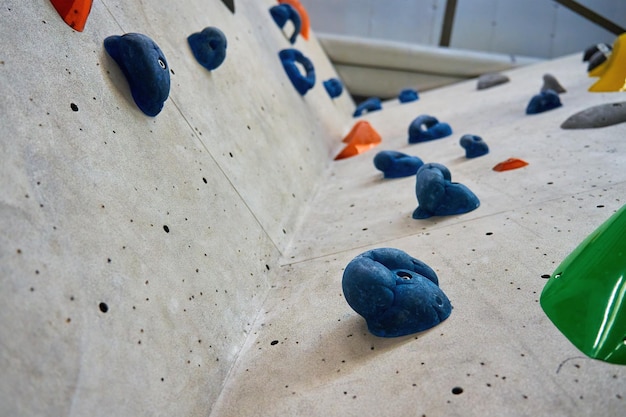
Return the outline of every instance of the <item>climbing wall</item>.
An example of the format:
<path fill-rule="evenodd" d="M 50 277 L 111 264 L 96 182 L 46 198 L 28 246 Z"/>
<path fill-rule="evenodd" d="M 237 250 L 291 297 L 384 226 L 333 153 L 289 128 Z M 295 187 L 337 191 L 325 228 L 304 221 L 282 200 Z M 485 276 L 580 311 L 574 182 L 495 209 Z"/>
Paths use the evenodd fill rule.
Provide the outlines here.
<path fill-rule="evenodd" d="M 83 32 L 75 31 L 65 24 L 49 0 L 27 2 L 14 0 L 1 2 L 0 100 L 1 152 L 0 241 L 0 416 L 121 415 L 208 415 L 270 288 L 282 254 L 297 227 L 298 215 L 310 200 L 346 129 L 354 105 L 346 94 L 332 101 L 320 83 L 335 74 L 314 37 L 307 41 L 299 37 L 294 46 L 288 42 L 289 28 L 281 32 L 268 13 L 275 1 L 236 1 L 233 14 L 221 0 L 152 1 L 95 1 Z M 136 107 L 121 69 L 103 48 L 104 38 L 129 32 L 141 32 L 156 41 L 168 60 L 171 80 L 170 95 L 158 117 L 148 117 Z M 193 57 L 186 37 L 208 26 L 220 27 L 228 39 L 227 58 L 219 68 L 209 73 Z M 317 85 L 303 97 L 295 91 L 283 68 L 277 52 L 292 46 L 302 51 L 316 65 Z"/>
<path fill-rule="evenodd" d="M 540 416 L 619 416 L 626 412 L 626 368 L 586 357 L 557 330 L 540 308 L 539 297 L 548 277 L 577 244 L 624 204 L 626 197 L 624 123 L 599 129 L 563 130 L 559 125 L 572 114 L 594 105 L 623 101 L 622 93 L 588 93 L 591 83 L 579 54 L 506 72 L 510 82 L 482 91 L 474 80 L 423 93 L 414 103 L 384 102 L 381 109 L 353 119 L 354 104 L 346 94 L 332 100 L 320 83 L 336 75 L 313 35 L 289 44 L 290 26 L 280 31 L 268 11 L 276 1 L 235 1 L 234 13 L 220 0 L 95 1 L 83 33 L 68 27 L 48 0 L 6 0 L 1 7 L 0 91 L 1 151 L 0 242 L 0 416 L 298 416 Z M 379 338 L 368 332 L 365 322 L 346 302 L 342 289 L 343 268 L 360 252 L 382 247 L 398 248 L 432 266 L 453 308 L 450 317 L 429 331 L 395 338 Z M 449 167 L 453 178 L 480 197 L 480 207 L 466 214 L 417 220 L 410 216 L 417 205 L 414 177 L 386 180 L 371 162 L 377 150 L 395 150 Z M 168 60 L 172 88 L 160 114 L 149 118 L 137 108 L 120 67 L 104 50 L 104 38 L 129 32 L 140 32 L 155 40 Z M 227 59 L 211 73 L 197 64 L 186 37 L 208 26 L 220 27 L 228 39 Z M 278 51 L 293 46 L 313 62 L 317 77 L 315 87 L 302 96 L 295 90 L 278 58 Z M 341 141 L 357 120 L 369 122 L 383 139 L 374 149 L 343 160 L 333 160 L 345 145 Z M 566 89 L 561 107 L 537 115 L 525 115 L 526 104 L 539 91 L 544 73 L 553 73 Z M 430 114 L 453 127 L 451 137 L 418 144 L 407 144 L 407 126 L 419 115 Z M 489 154 L 469 160 L 458 142 L 462 134 L 479 134 L 491 148 Z M 525 159 L 527 167 L 498 173 L 491 168 L 510 157 Z"/>

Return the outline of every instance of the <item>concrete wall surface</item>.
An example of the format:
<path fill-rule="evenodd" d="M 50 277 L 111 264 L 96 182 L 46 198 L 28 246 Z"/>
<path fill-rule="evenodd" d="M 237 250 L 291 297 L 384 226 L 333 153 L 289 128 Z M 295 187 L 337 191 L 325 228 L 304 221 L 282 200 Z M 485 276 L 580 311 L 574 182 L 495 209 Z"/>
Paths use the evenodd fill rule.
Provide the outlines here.
<path fill-rule="evenodd" d="M 0 9 L 0 187 L 0 416 L 196 416 L 200 417 L 343 416 L 626 416 L 626 367 L 587 358 L 567 340 L 545 316 L 538 301 L 546 279 L 580 242 L 626 202 L 626 124 L 576 131 L 560 129 L 563 119 L 590 106 L 625 100 L 622 93 L 593 93 L 580 54 L 507 71 L 510 83 L 477 91 L 476 79 L 425 92 L 414 103 L 384 102 L 382 110 L 363 115 L 383 138 L 378 148 L 351 158 L 333 161 L 354 121 L 349 94 L 331 101 L 320 82 L 336 75 L 315 37 L 294 44 L 316 65 L 317 85 L 302 98 L 290 84 L 276 53 L 290 44 L 267 12 L 275 0 L 237 0 L 234 14 L 219 0 L 95 1 L 85 30 L 79 34 L 66 25 L 48 0 L 3 0 Z M 341 284 L 344 267 L 360 252 L 382 246 L 399 248 L 433 267 L 454 308 L 450 317 L 432 330 L 397 338 L 376 338 L 344 299 Z M 480 199 L 480 208 L 462 215 L 415 220 L 410 216 L 417 205 L 414 176 L 386 181 L 371 163 L 376 150 L 397 150 L 450 168 L 452 180 L 468 186 Z M 144 32 L 161 46 L 171 69 L 172 89 L 162 112 L 152 119 L 137 109 L 118 65 L 104 52 L 103 39 L 128 32 Z M 193 59 L 185 37 L 208 26 L 219 26 L 229 39 L 228 55 L 223 65 L 210 74 Z M 523 112 L 530 98 L 539 92 L 545 72 L 553 74 L 567 90 L 559 108 L 529 117 Z M 453 136 L 409 146 L 407 126 L 422 113 L 451 124 Z M 479 134 L 491 148 L 488 155 L 469 160 L 458 143 L 461 134 Z M 492 166 L 511 157 L 524 158 L 530 165 L 513 171 L 495 172 Z"/>
<path fill-rule="evenodd" d="M 2 192 L 0 196 L 0 361 L 0 416 L 120 415 L 206 415 L 212 406 L 272 283 L 271 276 L 295 230 L 299 214 L 310 199 L 342 136 L 350 129 L 353 104 L 348 94 L 332 101 L 320 83 L 336 74 L 316 40 L 298 39 L 295 46 L 315 63 L 317 86 L 302 98 L 293 88 L 278 58 L 278 51 L 291 46 L 268 12 L 274 1 L 237 1 L 234 15 L 220 0 L 149 1 L 95 1 L 83 33 L 76 32 L 63 22 L 50 1 L 3 1 L 0 10 L 0 140 Z M 145 115 L 135 106 L 122 72 L 103 47 L 105 37 L 138 31 L 151 37 L 163 51 L 171 69 L 171 92 L 162 112 L 155 119 Z M 196 62 L 187 43 L 187 36 L 208 26 L 218 26 L 228 38 L 227 58 L 221 67 L 209 73 Z"/>

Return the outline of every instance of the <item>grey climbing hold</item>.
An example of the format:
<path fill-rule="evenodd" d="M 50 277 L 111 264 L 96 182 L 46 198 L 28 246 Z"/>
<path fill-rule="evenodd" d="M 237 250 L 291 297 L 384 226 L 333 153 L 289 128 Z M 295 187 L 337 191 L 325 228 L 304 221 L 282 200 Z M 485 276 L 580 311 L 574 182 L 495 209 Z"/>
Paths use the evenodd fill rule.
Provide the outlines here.
<path fill-rule="evenodd" d="M 480 76 L 478 80 L 477 89 L 479 90 L 486 89 L 492 87 L 509 82 L 511 80 L 507 76 L 500 73 L 488 73 Z"/>
<path fill-rule="evenodd" d="M 596 52 L 589 60 L 588 63 L 587 72 L 590 72 L 605 62 L 611 54 L 613 50 L 610 50 L 606 52 L 600 51 Z"/>
<path fill-rule="evenodd" d="M 608 54 L 612 50 L 612 46 L 606 43 L 600 43 L 590 46 L 584 51 L 583 56 L 583 62 L 589 62 L 594 55 L 599 52 L 603 53 L 604 55 Z"/>
<path fill-rule="evenodd" d="M 571 116 L 561 124 L 561 129 L 580 129 L 604 127 L 626 122 L 626 102 L 616 102 L 614 103 L 609 103 L 593 106 L 577 113 Z"/>
<path fill-rule="evenodd" d="M 559 94 L 567 92 L 566 90 L 552 74 L 546 73 L 543 77 L 543 85 L 540 91 L 543 92 L 547 90 L 552 90 Z"/>

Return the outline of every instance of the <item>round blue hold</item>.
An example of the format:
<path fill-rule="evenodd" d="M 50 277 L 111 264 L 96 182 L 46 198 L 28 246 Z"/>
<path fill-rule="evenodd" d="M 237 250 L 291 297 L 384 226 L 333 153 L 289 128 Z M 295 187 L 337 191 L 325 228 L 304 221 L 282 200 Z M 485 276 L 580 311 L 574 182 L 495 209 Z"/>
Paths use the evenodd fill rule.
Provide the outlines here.
<path fill-rule="evenodd" d="M 340 80 L 336 78 L 331 78 L 323 82 L 323 85 L 328 94 L 331 98 L 335 98 L 341 95 L 343 91 L 343 86 Z"/>
<path fill-rule="evenodd" d="M 345 268 L 342 280 L 342 287 L 344 296 L 350 307 L 366 320 L 369 331 L 376 336 L 385 337 L 397 337 L 427 330 L 439 324 L 450 316 L 452 309 L 450 301 L 440 288 L 437 275 L 428 265 L 398 249 L 392 248 L 379 248 L 362 253 L 354 258 Z"/>
<path fill-rule="evenodd" d="M 117 63 L 127 80 L 134 100 L 137 105 L 146 115 L 154 117 L 162 110 L 163 106 L 169 95 L 170 85 L 169 67 L 162 51 L 152 39 L 145 35 L 138 33 L 128 33 L 121 36 L 116 35 L 105 38 L 104 43 L 105 50 Z"/>
<path fill-rule="evenodd" d="M 287 75 L 291 81 L 295 89 L 303 96 L 314 86 L 316 77 L 313 63 L 299 51 L 292 48 L 280 50 L 279 56 Z M 306 75 L 303 75 L 296 64 L 296 62 L 302 65 L 305 69 Z"/>
<path fill-rule="evenodd" d="M 418 156 L 411 156 L 400 152 L 387 150 L 385 151 L 380 151 L 374 158 L 373 162 L 376 168 L 383 172 L 385 178 L 400 178 L 415 175 L 418 170 L 424 163 Z"/>
<path fill-rule="evenodd" d="M 429 163 L 423 165 L 418 171 L 416 175 L 416 182 L 415 191 L 418 202 L 418 206 L 413 213 L 412 217 L 415 219 L 423 219 L 435 216 L 441 216 L 461 214 L 469 212 L 479 207 L 480 201 L 472 191 L 462 184 L 451 182 L 451 174 L 447 167 L 441 164 L 435 163 Z"/>
<path fill-rule="evenodd" d="M 374 97 L 370 97 L 372 98 L 367 99 L 359 104 L 356 108 L 353 114 L 353 117 L 357 117 L 361 116 L 365 112 L 370 112 L 377 111 L 382 109 L 382 103 L 380 98 Z"/>
<path fill-rule="evenodd" d="M 420 115 L 411 122 L 408 131 L 408 142 L 412 144 L 443 138 L 452 134 L 452 129 L 447 123 L 439 122 L 435 117 L 427 115 Z"/>
<path fill-rule="evenodd" d="M 526 114 L 536 114 L 557 108 L 562 105 L 559 96 L 555 91 L 548 89 L 532 97 L 527 106 L 526 110 Z"/>
<path fill-rule="evenodd" d="M 405 103 L 415 101 L 419 99 L 419 96 L 417 91 L 413 89 L 403 89 L 399 94 L 398 98 L 401 103 Z"/>
<path fill-rule="evenodd" d="M 192 34 L 187 38 L 190 47 L 194 56 L 199 63 L 208 70 L 211 71 L 219 67 L 224 61 L 226 57 L 227 41 L 226 37 L 220 29 L 213 27 L 207 27 L 200 32 Z"/>
<path fill-rule="evenodd" d="M 460 140 L 460 144 L 465 150 L 466 154 L 466 158 L 474 158 L 479 157 L 485 155 L 489 153 L 489 149 L 487 145 L 480 136 L 468 134 L 462 136 Z"/>
<path fill-rule="evenodd" d="M 285 25 L 287 21 L 291 21 L 294 27 L 294 31 L 289 40 L 291 44 L 295 43 L 297 37 L 301 30 L 301 18 L 299 14 L 295 8 L 289 4 L 283 3 L 270 8 L 270 13 L 273 19 L 279 28 L 282 29 Z"/>

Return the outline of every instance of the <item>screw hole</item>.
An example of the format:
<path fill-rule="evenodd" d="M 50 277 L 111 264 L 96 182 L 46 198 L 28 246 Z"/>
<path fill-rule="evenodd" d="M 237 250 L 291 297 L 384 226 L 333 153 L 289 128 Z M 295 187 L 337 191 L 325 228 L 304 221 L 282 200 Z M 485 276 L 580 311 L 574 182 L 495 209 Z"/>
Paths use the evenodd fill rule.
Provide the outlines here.
<path fill-rule="evenodd" d="M 412 275 L 410 273 L 403 271 L 397 271 L 396 274 L 399 277 L 405 280 L 409 280 L 412 279 Z"/>

